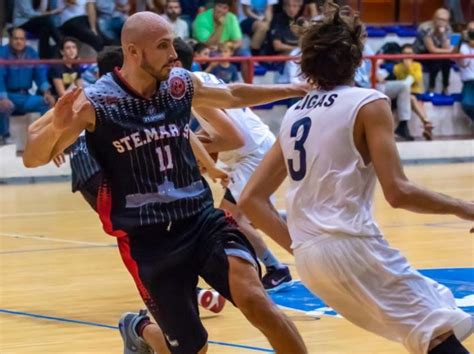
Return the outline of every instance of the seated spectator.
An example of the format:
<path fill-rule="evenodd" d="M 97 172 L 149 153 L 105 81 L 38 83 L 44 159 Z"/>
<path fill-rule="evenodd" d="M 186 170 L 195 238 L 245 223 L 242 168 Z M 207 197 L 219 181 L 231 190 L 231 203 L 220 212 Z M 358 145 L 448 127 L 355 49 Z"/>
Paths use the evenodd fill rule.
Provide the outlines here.
<path fill-rule="evenodd" d="M 97 28 L 96 19 L 97 21 L 96 14 L 95 0 L 58 0 L 59 8 L 64 7 L 64 9 L 60 15 L 61 28 L 60 28 L 64 35 L 76 38 L 80 41 L 92 46 L 98 53 L 103 47 L 103 39 Z"/>
<path fill-rule="evenodd" d="M 209 58 L 210 56 L 210 50 L 208 46 L 206 44 L 202 43 L 196 43 L 193 48 L 194 54 L 194 59 L 199 58 Z M 191 71 L 204 71 L 210 65 L 207 63 L 199 63 L 195 61 L 193 61 L 192 67 Z"/>
<path fill-rule="evenodd" d="M 465 24 L 465 20 L 462 7 L 461 0 L 444 0 L 444 6 L 449 10 L 452 19 L 453 25 L 456 25 Z"/>
<path fill-rule="evenodd" d="M 76 42 L 74 39 L 66 37 L 61 43 L 60 52 L 63 60 L 63 64 L 55 65 L 50 68 L 49 73 L 49 80 L 52 85 L 52 94 L 56 97 L 61 97 L 70 89 L 76 87 L 83 87 L 83 83 L 81 78 L 80 65 L 78 64 L 72 64 L 71 61 L 77 59 L 78 53 L 78 47 Z"/>
<path fill-rule="evenodd" d="M 217 51 L 219 43 L 232 42 L 233 47 L 237 50 L 242 46 L 242 34 L 237 17 L 233 13 L 229 12 L 232 0 L 215 0 L 214 7 L 199 14 L 196 18 L 193 24 L 193 37 L 199 42 L 207 44 L 210 47 L 211 51 Z"/>
<path fill-rule="evenodd" d="M 302 75 L 301 68 L 298 60 L 290 60 L 285 62 L 282 74 L 278 71 L 274 81 L 281 84 L 288 83 L 301 83 L 307 81 Z M 311 24 L 311 21 L 307 21 L 302 18 L 300 18 L 295 24 L 291 25 L 291 29 L 298 39 L 298 41 L 304 31 L 306 26 Z M 291 51 L 289 55 L 295 57 L 300 57 L 301 53 L 300 46 Z"/>
<path fill-rule="evenodd" d="M 10 135 L 9 128 L 9 116 L 11 113 L 24 114 L 32 112 L 36 112 L 43 114 L 54 105 L 55 101 L 49 90 L 50 86 L 47 80 L 45 67 L 37 65 L 2 65 L 0 68 L 0 144 L 6 144 Z M 14 28 L 11 32 L 9 39 L 9 44 L 0 47 L 0 59 L 13 61 L 21 59 L 39 59 L 37 52 L 32 48 L 26 45 L 26 34 L 24 30 L 20 28 Z M 29 92 L 33 85 L 34 81 L 41 95 L 31 95 Z"/>
<path fill-rule="evenodd" d="M 181 2 L 182 12 L 181 18 L 185 20 L 189 23 L 193 22 L 197 15 L 206 10 L 206 1 L 204 0 L 186 0 Z"/>
<path fill-rule="evenodd" d="M 239 77 L 238 70 L 235 64 L 225 61 L 219 62 L 212 62 L 206 70 L 206 71 L 211 73 L 226 83 L 230 83 L 238 81 Z M 233 49 L 231 43 L 224 43 L 219 45 L 220 53 L 221 58 L 230 58 L 233 54 Z"/>
<path fill-rule="evenodd" d="M 54 48 L 51 47 L 49 43 L 50 39 L 53 39 L 56 44 L 59 44 L 61 36 L 53 20 L 52 15 L 60 13 L 63 9 L 56 9 L 49 11 L 38 11 L 33 8 L 33 0 L 15 0 L 13 11 L 13 26 L 22 28 L 26 31 L 39 36 L 39 54 L 40 58 L 52 58 L 54 55 Z"/>
<path fill-rule="evenodd" d="M 130 6 L 127 0 L 96 0 L 97 21 L 100 33 L 104 36 L 107 41 L 112 44 L 120 44 L 121 31 L 130 10 Z"/>
<path fill-rule="evenodd" d="M 382 92 L 392 99 L 396 101 L 398 113 L 399 124 L 395 130 L 395 134 L 401 138 L 408 141 L 413 141 L 414 139 L 409 130 L 407 123 L 411 117 L 411 109 L 410 90 L 412 82 L 405 80 L 385 80 L 387 75 L 379 68 L 381 61 L 377 61 L 376 77 L 377 83 L 376 89 Z M 364 60 L 356 71 L 354 79 L 356 86 L 360 87 L 371 88 L 371 71 L 372 65 L 370 60 Z M 374 55 L 373 51 L 367 43 L 367 37 L 365 35 L 363 55 L 365 56 Z"/>
<path fill-rule="evenodd" d="M 248 35 L 251 39 L 250 49 L 251 49 L 253 55 L 259 55 L 264 41 L 270 28 L 270 26 L 273 16 L 273 5 L 277 3 L 277 0 L 242 0 L 241 2 L 244 14 L 248 17 L 241 22 L 241 27 L 244 34 Z"/>
<path fill-rule="evenodd" d="M 242 47 L 242 34 L 238 20 L 235 14 L 230 12 L 230 8 L 232 4 L 232 0 L 214 0 L 214 7 L 207 10 L 199 14 L 196 18 L 193 24 L 193 37 L 199 42 L 207 44 L 211 50 L 211 54 L 218 51 L 218 45 L 221 43 L 231 42 L 235 56 L 250 56 L 250 52 Z M 248 83 L 249 71 L 247 65 L 241 65 L 242 75 Z"/>
<path fill-rule="evenodd" d="M 416 53 L 421 54 L 431 53 L 432 54 L 448 54 L 453 52 L 450 43 L 450 37 L 452 30 L 449 24 L 450 14 L 446 9 L 441 8 L 436 11 L 432 20 L 421 24 L 418 29 L 418 33 L 414 45 L 414 49 Z M 426 60 L 422 61 L 423 65 L 428 69 L 429 75 L 429 92 L 434 92 L 435 88 L 436 80 L 439 71 L 441 70 L 442 74 L 442 83 L 443 87 L 442 91 L 443 95 L 448 93 L 449 80 L 450 76 L 451 62 L 448 58 L 443 60 Z"/>
<path fill-rule="evenodd" d="M 421 94 L 424 92 L 423 81 L 423 75 L 421 63 L 417 62 L 412 59 L 403 59 L 403 61 L 394 66 L 394 74 L 397 80 L 406 80 L 408 77 L 413 83 L 411 87 L 411 106 L 416 115 L 419 117 L 424 127 L 423 136 L 426 140 L 432 140 L 432 135 L 433 125 L 428 119 L 427 115 L 422 102 L 418 101 L 416 94 Z M 404 44 L 401 49 L 401 53 L 409 55 L 414 53 L 412 44 Z"/>
<path fill-rule="evenodd" d="M 272 41 L 273 52 L 276 54 L 285 55 L 289 55 L 292 51 L 298 47 L 298 37 L 290 25 L 295 22 L 303 4 L 303 0 L 283 0 L 283 13 L 277 14 L 273 19 L 270 32 L 270 36 Z"/>
<path fill-rule="evenodd" d="M 174 34 L 176 37 L 180 37 L 181 39 L 186 40 L 189 38 L 189 27 L 187 22 L 180 18 L 181 12 L 181 6 L 179 0 L 168 0 L 166 5 L 165 12 L 163 16 L 171 26 Z"/>
<path fill-rule="evenodd" d="M 460 66 L 461 79 L 463 83 L 462 95 L 462 99 L 461 103 L 464 111 L 470 118 L 474 123 L 474 58 L 467 58 L 458 60 L 459 68 Z M 468 25 L 465 33 L 464 34 L 464 42 L 460 48 L 460 53 L 465 55 L 469 54 L 474 55 L 474 21 L 471 21 Z"/>

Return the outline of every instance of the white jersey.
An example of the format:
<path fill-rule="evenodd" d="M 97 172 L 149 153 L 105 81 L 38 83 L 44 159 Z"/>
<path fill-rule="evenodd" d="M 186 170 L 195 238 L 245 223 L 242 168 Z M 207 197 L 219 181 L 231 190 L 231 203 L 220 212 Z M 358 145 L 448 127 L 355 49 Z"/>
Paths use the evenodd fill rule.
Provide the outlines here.
<path fill-rule="evenodd" d="M 289 109 L 283 120 L 279 136 L 281 146 L 287 166 L 289 181 L 286 202 L 288 217 L 288 225 L 293 242 L 292 247 L 295 248 L 319 235 L 377 236 L 382 234 L 372 215 L 373 194 L 376 178 L 372 164 L 366 166 L 355 146 L 353 136 L 354 123 L 359 109 L 366 104 L 378 99 L 388 99 L 385 95 L 375 90 L 341 86 L 329 91 L 311 91 L 300 101 Z"/>
<path fill-rule="evenodd" d="M 258 149 L 260 145 L 264 142 L 269 135 L 273 135 L 266 124 L 249 108 L 245 108 L 241 109 L 225 109 L 224 111 L 244 137 L 244 144 L 241 148 L 229 151 L 221 152 L 219 154 L 219 160 L 225 163 L 229 163 L 237 160 L 241 157 L 246 156 Z M 205 72 L 193 72 L 203 83 L 225 84 L 213 75 Z M 201 117 L 193 108 L 192 113 L 201 123 L 205 117 Z"/>

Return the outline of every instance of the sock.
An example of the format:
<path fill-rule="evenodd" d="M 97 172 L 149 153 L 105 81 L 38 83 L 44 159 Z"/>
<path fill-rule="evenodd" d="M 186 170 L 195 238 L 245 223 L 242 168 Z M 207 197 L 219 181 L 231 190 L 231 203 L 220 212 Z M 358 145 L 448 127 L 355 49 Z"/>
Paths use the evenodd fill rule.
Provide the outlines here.
<path fill-rule="evenodd" d="M 136 332 L 140 338 L 143 338 L 143 336 L 142 336 L 144 328 L 150 324 L 151 324 L 150 318 L 146 317 L 139 321 L 135 327 Z"/>
<path fill-rule="evenodd" d="M 431 350 L 428 354 L 469 354 L 469 353 L 466 349 L 459 341 L 454 335 L 452 335 L 449 337 L 443 342 Z"/>
<path fill-rule="evenodd" d="M 267 269 L 270 267 L 273 267 L 277 269 L 283 268 L 284 266 L 272 253 L 269 249 L 266 249 L 265 253 L 263 255 L 261 260 L 264 264 Z"/>

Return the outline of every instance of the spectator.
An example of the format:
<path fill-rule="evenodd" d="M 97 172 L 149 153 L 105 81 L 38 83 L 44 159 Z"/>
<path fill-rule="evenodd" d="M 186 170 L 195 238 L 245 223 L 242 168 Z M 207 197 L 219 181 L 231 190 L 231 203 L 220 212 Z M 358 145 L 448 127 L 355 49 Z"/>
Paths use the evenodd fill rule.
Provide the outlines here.
<path fill-rule="evenodd" d="M 49 43 L 51 37 L 57 45 L 60 43 L 60 34 L 53 20 L 52 15 L 59 14 L 62 10 L 60 8 L 48 11 L 38 11 L 33 8 L 33 0 L 17 0 L 14 2 L 13 17 L 13 26 L 22 28 L 26 31 L 39 36 L 39 56 L 42 58 L 50 58 L 54 56 L 54 50 Z"/>
<path fill-rule="evenodd" d="M 243 11 L 247 18 L 241 22 L 242 31 L 251 38 L 250 48 L 252 52 L 252 55 L 259 55 L 264 41 L 270 28 L 271 23 L 273 16 L 273 5 L 279 1 L 277 0 L 240 0 L 243 7 Z"/>
<path fill-rule="evenodd" d="M 460 24 L 465 24 L 465 20 L 463 12 L 462 5 L 460 0 L 444 0 L 444 5 L 449 11 L 451 15 L 453 24 L 459 25 Z"/>
<path fill-rule="evenodd" d="M 50 68 L 49 75 L 49 80 L 52 85 L 52 94 L 57 97 L 61 97 L 70 89 L 76 87 L 83 87 L 83 83 L 81 77 L 80 67 L 79 64 L 72 64 L 71 61 L 77 59 L 78 53 L 78 47 L 76 41 L 72 38 L 66 36 L 61 43 L 60 52 L 63 60 L 63 64 L 55 65 Z"/>
<path fill-rule="evenodd" d="M 450 37 L 452 30 L 449 24 L 450 15 L 448 10 L 441 8 L 435 11 L 435 13 L 432 21 L 429 21 L 421 24 L 418 29 L 418 33 L 414 45 L 415 52 L 421 54 L 427 53 L 436 54 L 448 54 L 453 52 L 450 43 Z M 450 76 L 451 62 L 448 58 L 443 60 L 428 60 L 422 61 L 423 65 L 429 70 L 429 86 L 428 90 L 431 92 L 435 91 L 436 78 L 440 69 L 442 73 L 442 83 L 443 87 L 442 91 L 443 95 L 448 93 L 449 80 Z"/>
<path fill-rule="evenodd" d="M 5 144 L 10 135 L 9 130 L 9 115 L 12 113 L 24 114 L 32 112 L 38 112 L 43 115 L 48 109 L 54 105 L 55 101 L 49 90 L 50 86 L 47 80 L 45 67 L 37 65 L 1 65 L 0 71 L 0 143 Z M 26 45 L 26 34 L 24 30 L 20 28 L 14 28 L 11 32 L 9 39 L 9 44 L 0 47 L 0 59 L 4 60 L 33 59 L 39 59 L 37 52 L 32 48 Z M 31 95 L 29 92 L 33 85 L 33 80 L 43 96 Z"/>
<path fill-rule="evenodd" d="M 196 43 L 194 47 L 193 48 L 194 54 L 194 58 L 209 58 L 210 56 L 210 50 L 208 46 L 206 44 L 202 43 Z M 192 71 L 204 71 L 208 67 L 208 63 L 199 63 L 195 61 L 194 61 L 192 65 Z"/>
<path fill-rule="evenodd" d="M 284 55 L 289 55 L 292 51 L 298 47 L 298 37 L 291 28 L 292 23 L 296 22 L 297 16 L 301 10 L 303 4 L 303 0 L 283 0 L 283 13 L 275 15 L 271 27 L 270 35 L 272 40 L 272 44 L 274 53 Z"/>
<path fill-rule="evenodd" d="M 182 11 L 182 19 L 186 20 L 189 24 L 190 23 L 195 19 L 197 15 L 206 10 L 205 6 L 206 2 L 205 0 L 186 0 L 181 3 Z"/>
<path fill-rule="evenodd" d="M 305 79 L 301 73 L 301 68 L 298 60 L 290 60 L 285 62 L 284 67 L 282 73 L 278 72 L 275 81 L 282 84 L 285 83 L 300 83 L 305 81 Z M 298 39 L 298 41 L 304 31 L 306 26 L 312 23 L 301 18 L 295 24 L 291 25 L 291 29 Z M 300 57 L 301 53 L 300 46 L 292 50 L 288 55 L 295 57 Z M 294 99 L 296 103 L 296 98 Z"/>
<path fill-rule="evenodd" d="M 394 66 L 394 74 L 397 80 L 405 80 L 411 77 L 410 81 L 414 81 L 411 87 L 411 108 L 420 119 L 424 127 L 423 136 L 426 140 L 432 140 L 432 135 L 433 125 L 428 119 L 427 115 L 422 102 L 418 101 L 417 95 L 424 92 L 423 81 L 423 75 L 421 63 L 408 58 L 399 63 Z M 401 49 L 401 53 L 409 55 L 414 53 L 412 44 L 404 44 Z"/>
<path fill-rule="evenodd" d="M 109 43 L 120 45 L 120 39 L 121 31 L 130 9 L 130 6 L 128 0 L 96 0 L 96 9 L 98 17 L 97 22 L 100 33 L 107 39 Z"/>
<path fill-rule="evenodd" d="M 211 63 L 206 71 L 211 73 L 226 83 L 230 83 L 235 82 L 239 80 L 239 76 L 237 66 L 227 61 L 222 62 L 215 62 Z M 219 45 L 220 53 L 222 58 L 230 58 L 233 54 L 233 49 L 231 43 L 223 43 Z"/>
<path fill-rule="evenodd" d="M 180 37 L 181 39 L 186 40 L 189 38 L 189 27 L 187 22 L 180 18 L 181 12 L 181 6 L 179 0 L 168 0 L 166 6 L 165 11 L 165 15 L 163 16 L 171 26 L 174 34 L 176 37 Z"/>
<path fill-rule="evenodd" d="M 146 9 L 149 11 L 151 11 L 161 15 L 162 14 L 164 13 L 165 8 L 166 4 L 166 0 L 147 0 L 145 1 L 146 5 Z"/>
<path fill-rule="evenodd" d="M 410 88 L 413 81 L 405 80 L 384 80 L 387 76 L 385 72 L 379 68 L 381 61 L 377 61 L 376 75 L 377 83 L 376 89 L 382 92 L 392 99 L 396 101 L 398 113 L 399 124 L 395 130 L 395 134 L 401 138 L 408 141 L 413 141 L 414 139 L 409 130 L 407 123 L 411 117 L 411 111 Z M 356 86 L 360 87 L 371 88 L 371 71 L 372 65 L 370 60 L 364 60 L 356 71 L 354 79 Z M 367 56 L 375 54 L 368 44 L 367 41 L 367 36 L 365 36 L 363 55 Z"/>
<path fill-rule="evenodd" d="M 214 7 L 199 14 L 196 18 L 193 24 L 193 36 L 198 42 L 205 43 L 210 47 L 211 51 L 217 51 L 219 43 L 230 42 L 236 50 L 242 46 L 242 34 L 237 17 L 233 13 L 229 12 L 232 0 L 215 0 Z"/>
<path fill-rule="evenodd" d="M 193 35 L 195 39 L 202 43 L 206 43 L 212 51 L 210 53 L 218 51 L 218 45 L 229 41 L 234 49 L 235 56 L 249 56 L 250 52 L 242 47 L 242 34 L 238 20 L 235 14 L 230 12 L 230 8 L 232 4 L 232 0 L 215 0 L 213 8 L 207 10 L 199 14 L 196 18 L 193 24 Z M 244 64 L 241 68 L 242 75 L 247 83 L 250 75 L 248 66 Z"/>
<path fill-rule="evenodd" d="M 465 112 L 470 118 L 474 123 L 474 58 L 466 58 L 458 61 L 459 67 L 460 67 L 461 79 L 463 83 L 462 96 L 462 107 Z M 472 21 L 467 25 L 467 30 L 464 35 L 464 40 L 466 42 L 461 44 L 460 53 L 465 55 L 469 54 L 474 55 L 474 21 Z"/>
<path fill-rule="evenodd" d="M 60 16 L 61 30 L 66 36 L 74 37 L 92 47 L 98 52 L 103 48 L 103 40 L 97 29 L 97 23 L 95 0 L 59 0 L 59 8 L 65 6 Z"/>

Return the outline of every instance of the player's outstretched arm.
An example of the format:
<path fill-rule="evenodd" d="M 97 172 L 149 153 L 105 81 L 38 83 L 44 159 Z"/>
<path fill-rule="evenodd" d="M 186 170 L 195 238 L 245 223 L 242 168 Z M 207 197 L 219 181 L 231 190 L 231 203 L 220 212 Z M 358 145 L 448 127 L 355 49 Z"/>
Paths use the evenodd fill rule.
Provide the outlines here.
<path fill-rule="evenodd" d="M 309 84 L 292 84 L 270 85 L 258 85 L 238 83 L 223 85 L 214 85 L 200 82 L 200 80 L 193 76 L 194 93 L 193 102 L 193 107 L 228 108 L 242 108 L 272 102 L 283 99 L 297 97 L 303 97 L 310 89 Z"/>
<path fill-rule="evenodd" d="M 59 99 L 54 108 L 50 110 L 38 120 L 29 126 L 27 142 L 23 158 L 24 165 L 27 167 L 35 167 L 43 165 L 49 162 L 56 156 L 75 141 L 81 132 L 85 129 L 93 130 L 95 123 L 95 112 L 80 88 L 78 90 L 68 93 Z"/>
<path fill-rule="evenodd" d="M 238 149 L 244 146 L 245 142 L 244 138 L 242 134 L 232 121 L 222 109 L 202 107 L 194 108 L 195 112 L 207 122 L 206 127 L 203 123 L 201 125 L 210 138 L 210 142 L 202 142 L 208 152 L 211 153 Z"/>
<path fill-rule="evenodd" d="M 278 212 L 270 201 L 270 197 L 278 188 L 287 176 L 287 172 L 279 140 L 277 140 L 259 165 L 242 192 L 238 205 L 254 226 L 260 229 L 290 253 L 292 253 L 290 235 L 286 223 L 280 216 Z"/>
<path fill-rule="evenodd" d="M 384 100 L 377 100 L 362 107 L 358 114 L 355 129 L 362 128 L 364 133 L 369 154 L 386 199 L 392 207 L 406 209 L 418 213 L 451 214 L 467 220 L 474 220 L 474 203 L 460 200 L 440 193 L 430 191 L 414 184 L 405 176 L 394 138 L 393 119 L 389 104 Z"/>

